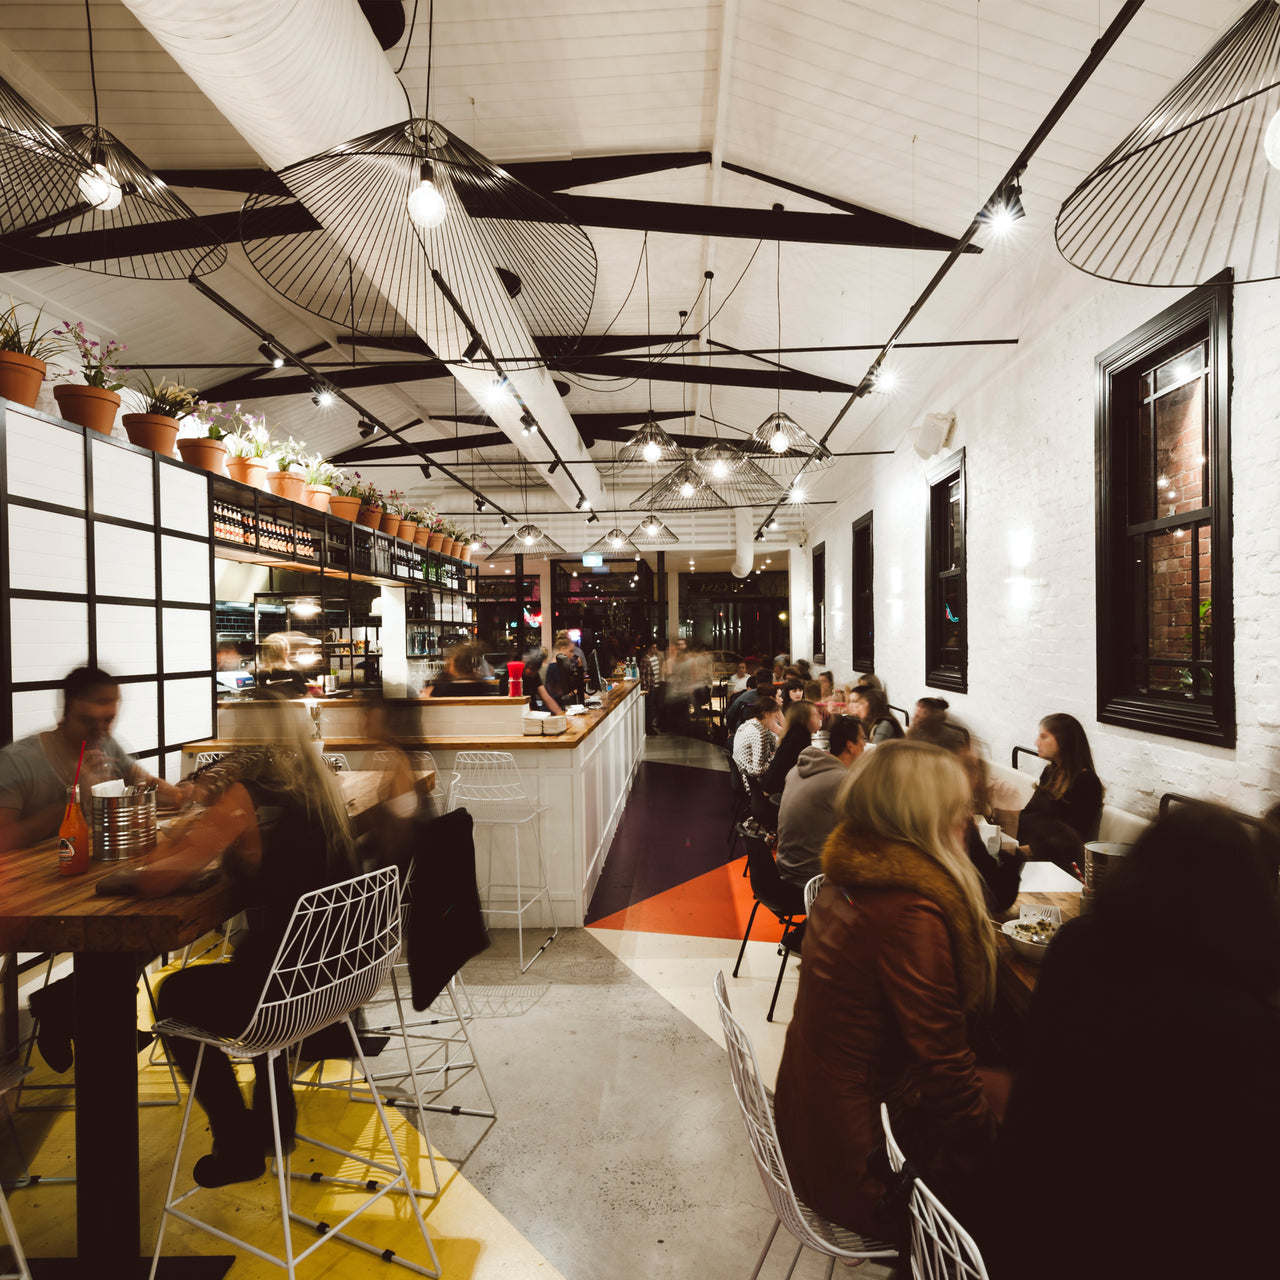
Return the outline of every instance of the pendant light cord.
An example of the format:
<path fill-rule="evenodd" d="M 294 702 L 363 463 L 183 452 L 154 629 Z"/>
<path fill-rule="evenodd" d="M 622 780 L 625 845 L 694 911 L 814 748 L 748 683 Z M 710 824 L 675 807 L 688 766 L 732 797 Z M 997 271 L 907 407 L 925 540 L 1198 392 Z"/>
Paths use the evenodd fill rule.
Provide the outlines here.
<path fill-rule="evenodd" d="M 95 142 L 99 123 L 99 110 L 93 40 L 93 33 L 90 9 L 90 0 L 85 0 L 86 21 L 88 34 L 88 51 L 93 103 L 93 112 L 95 132 Z"/>
<path fill-rule="evenodd" d="M 427 34 L 428 42 L 427 71 L 424 110 L 424 118 L 430 123 L 430 101 L 432 70 L 434 58 L 434 0 L 429 0 L 428 15 L 428 30 Z"/>

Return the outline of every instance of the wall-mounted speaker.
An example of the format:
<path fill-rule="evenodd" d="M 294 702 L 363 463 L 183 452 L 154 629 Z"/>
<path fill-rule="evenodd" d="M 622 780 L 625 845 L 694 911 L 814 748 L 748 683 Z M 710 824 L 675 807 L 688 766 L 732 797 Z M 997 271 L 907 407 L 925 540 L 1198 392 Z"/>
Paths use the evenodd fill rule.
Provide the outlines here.
<path fill-rule="evenodd" d="M 912 433 L 912 445 L 919 456 L 926 460 L 935 456 L 946 446 L 950 439 L 955 425 L 955 415 L 951 413 L 932 413 L 925 415 L 920 425 Z"/>

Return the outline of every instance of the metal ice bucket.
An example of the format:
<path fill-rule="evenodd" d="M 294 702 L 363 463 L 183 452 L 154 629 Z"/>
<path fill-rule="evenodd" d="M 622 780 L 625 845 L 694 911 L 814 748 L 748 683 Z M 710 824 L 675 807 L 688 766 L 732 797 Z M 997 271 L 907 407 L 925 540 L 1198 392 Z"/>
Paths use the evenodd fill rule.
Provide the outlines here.
<path fill-rule="evenodd" d="M 102 861 L 119 861 L 141 856 L 152 851 L 156 845 L 156 792 L 150 791 L 141 794 L 117 796 L 92 796 L 92 858 Z"/>

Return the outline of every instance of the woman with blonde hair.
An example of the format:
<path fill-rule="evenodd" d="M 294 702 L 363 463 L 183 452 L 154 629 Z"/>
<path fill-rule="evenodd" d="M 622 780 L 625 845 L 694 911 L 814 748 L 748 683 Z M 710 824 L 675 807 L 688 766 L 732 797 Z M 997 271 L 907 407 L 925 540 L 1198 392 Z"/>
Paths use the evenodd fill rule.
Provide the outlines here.
<path fill-rule="evenodd" d="M 823 852 L 824 884 L 808 918 L 799 987 L 777 1080 L 775 1107 L 778 1132 L 790 1175 L 801 1198 L 825 1217 L 861 1234 L 883 1237 L 891 1228 L 874 1213 L 885 1189 L 867 1166 L 881 1139 L 879 1107 L 884 1102 L 912 1160 L 943 1198 L 968 1177 L 992 1139 L 1008 1081 L 999 1073 L 979 1074 L 969 1039 L 968 1020 L 991 1006 L 995 992 L 996 946 L 979 875 L 966 856 L 963 840 L 972 805 L 969 781 L 955 757 L 930 743 L 889 742 L 856 762 L 835 801 L 838 824 Z"/>

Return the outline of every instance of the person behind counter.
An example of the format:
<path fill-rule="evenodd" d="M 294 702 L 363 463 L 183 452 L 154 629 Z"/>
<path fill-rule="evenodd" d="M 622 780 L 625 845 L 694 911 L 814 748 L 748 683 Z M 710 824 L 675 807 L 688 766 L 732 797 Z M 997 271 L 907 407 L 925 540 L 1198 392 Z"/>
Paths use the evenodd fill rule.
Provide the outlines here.
<path fill-rule="evenodd" d="M 295 665 L 292 647 L 288 636 L 283 633 L 273 633 L 264 640 L 259 668 L 256 680 L 258 690 L 291 696 L 304 696 L 309 692 L 307 676 Z"/>
<path fill-rule="evenodd" d="M 147 772 L 110 734 L 122 703 L 118 679 L 99 668 L 84 667 L 71 671 L 62 683 L 62 714 L 55 728 L 16 741 L 0 751 L 0 852 L 26 847 L 56 835 L 65 809 L 67 789 L 73 784 L 82 741 L 86 746 L 81 775 L 82 804 L 92 785 L 119 777 L 129 784 L 155 784 L 159 802 L 179 808 L 185 799 L 181 790 Z"/>
<path fill-rule="evenodd" d="M 524 689 L 529 699 L 530 710 L 546 712 L 552 715 L 564 715 L 564 705 L 552 691 L 548 682 L 558 690 L 563 679 L 558 669 L 559 665 L 553 659 L 548 665 L 543 650 L 533 651 L 527 656 L 523 675 Z"/>
<path fill-rule="evenodd" d="M 483 653 L 479 645 L 463 644 L 448 651 L 443 672 L 422 690 L 421 697 L 466 697 L 487 696 L 497 694 L 497 684 L 486 680 L 482 674 Z"/>
<path fill-rule="evenodd" d="M 164 838 L 139 872 L 139 888 L 147 897 L 171 892 L 220 855 L 227 872 L 244 883 L 249 928 L 228 963 L 190 966 L 169 976 L 156 991 L 159 1016 L 230 1036 L 247 1028 L 299 896 L 356 875 L 357 869 L 347 814 L 335 781 L 306 740 L 300 717 L 293 718 L 274 744 L 237 749 L 200 773 L 195 782 L 197 799 L 207 808 L 174 835 Z M 230 1060 L 222 1052 L 205 1052 L 195 1097 L 209 1118 L 214 1150 L 197 1161 L 192 1174 L 199 1185 L 213 1187 L 257 1179 L 265 1170 L 264 1152 L 273 1147 L 266 1055 L 254 1059 L 255 1075 L 252 1109 L 246 1106 Z M 291 1150 L 296 1111 L 288 1080 L 286 1055 L 275 1059 L 277 1101 L 283 1146 Z M 184 1075 L 191 1080 L 199 1046 L 191 1040 L 174 1038 L 168 1046 Z"/>

